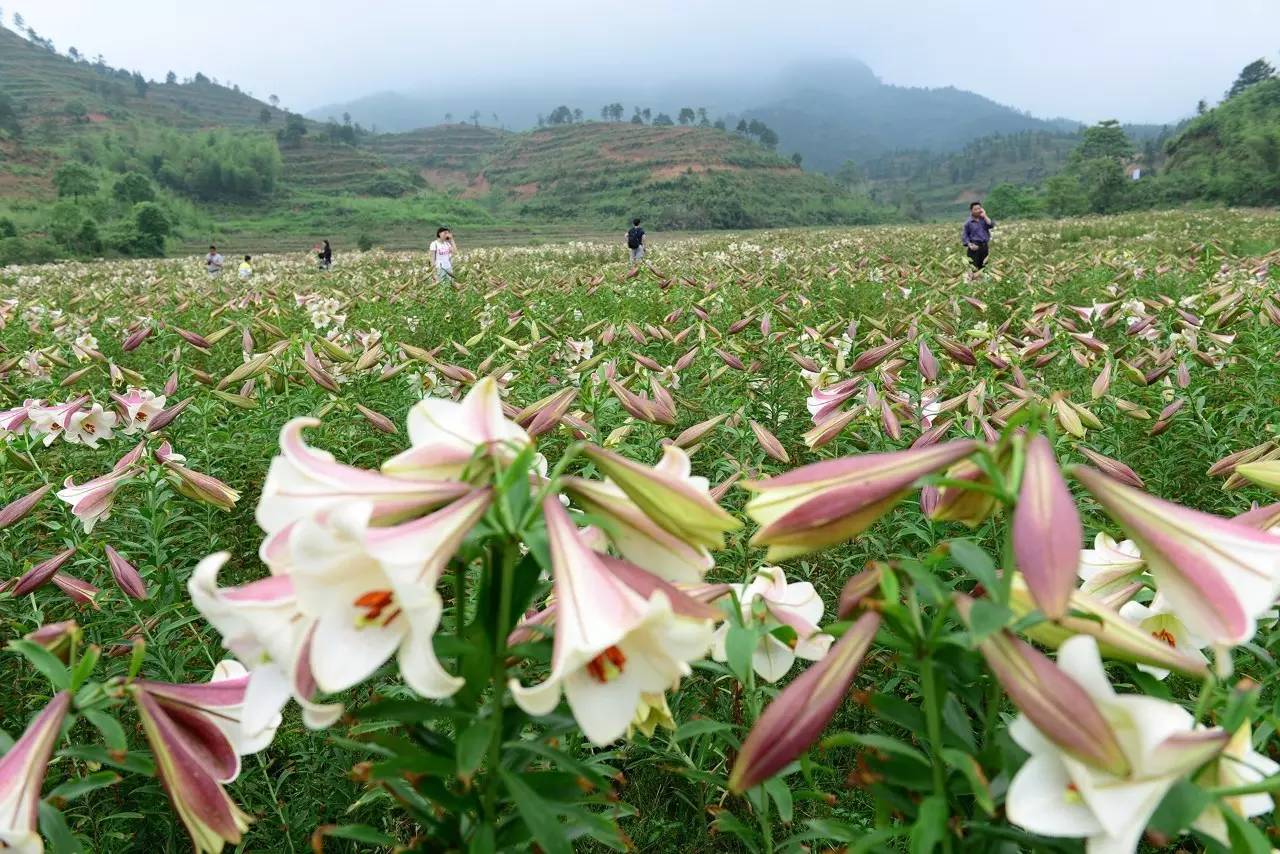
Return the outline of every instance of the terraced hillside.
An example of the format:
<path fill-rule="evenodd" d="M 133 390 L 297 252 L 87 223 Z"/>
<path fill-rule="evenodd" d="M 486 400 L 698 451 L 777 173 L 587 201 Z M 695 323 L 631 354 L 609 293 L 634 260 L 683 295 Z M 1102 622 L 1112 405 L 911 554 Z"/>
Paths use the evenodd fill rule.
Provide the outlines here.
<path fill-rule="evenodd" d="M 281 178 L 286 188 L 296 191 L 314 191 L 362 196 L 399 197 L 411 192 L 423 183 L 412 170 L 394 166 L 376 152 L 366 148 L 347 145 L 337 145 L 304 140 L 301 145 L 281 147 L 284 168 Z"/>
<path fill-rule="evenodd" d="M 461 191 L 463 195 L 482 195 L 486 188 L 480 177 L 490 159 L 513 134 L 493 128 L 461 124 L 447 124 L 401 133 L 375 135 L 369 142 L 370 148 L 388 161 L 411 168 L 418 172 L 428 185 L 440 189 Z"/>

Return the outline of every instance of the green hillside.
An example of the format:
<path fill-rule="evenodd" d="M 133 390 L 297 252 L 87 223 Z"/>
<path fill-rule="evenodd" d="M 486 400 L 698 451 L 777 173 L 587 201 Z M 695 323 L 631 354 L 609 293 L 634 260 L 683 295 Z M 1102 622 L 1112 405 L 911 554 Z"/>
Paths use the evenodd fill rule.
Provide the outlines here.
<path fill-rule="evenodd" d="M 666 127 L 614 122 L 581 122 L 517 134 L 460 123 L 378 136 L 352 124 L 319 123 L 288 114 L 198 73 L 190 81 L 158 83 L 98 61 L 56 53 L 49 45 L 0 28 L 0 263 L 32 261 L 63 255 L 150 254 L 167 245 L 185 248 L 228 237 L 261 247 L 304 245 L 316 233 L 344 241 L 417 246 L 435 223 L 497 229 L 575 227 L 597 231 L 641 214 L 652 227 L 696 229 L 868 222 L 882 217 L 868 200 L 824 177 L 811 175 L 756 141 L 712 127 Z"/>
<path fill-rule="evenodd" d="M 1164 195 L 1172 201 L 1202 199 L 1240 205 L 1280 205 L 1280 79 L 1273 78 L 1253 85 L 1190 122 L 1184 131 L 1167 144 L 1168 161 L 1162 180 Z"/>

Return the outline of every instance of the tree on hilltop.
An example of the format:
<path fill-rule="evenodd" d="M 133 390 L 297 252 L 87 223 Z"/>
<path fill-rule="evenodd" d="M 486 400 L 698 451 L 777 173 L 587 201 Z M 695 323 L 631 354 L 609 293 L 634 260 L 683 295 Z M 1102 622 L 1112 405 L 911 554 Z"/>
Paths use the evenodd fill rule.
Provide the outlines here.
<path fill-rule="evenodd" d="M 1227 98 L 1234 97 L 1253 85 L 1276 76 L 1276 68 L 1263 58 L 1259 58 L 1245 66 L 1226 94 Z"/>
<path fill-rule="evenodd" d="M 682 107 L 678 114 L 678 122 L 682 125 L 687 125 L 693 123 L 697 116 L 693 108 L 689 107 Z"/>
<path fill-rule="evenodd" d="M 671 117 L 664 113 L 660 113 L 653 119 L 653 125 L 658 126 L 671 126 L 675 124 Z"/>
<path fill-rule="evenodd" d="M 279 107 L 280 100 L 278 96 L 274 94 L 270 94 L 268 98 L 269 103 L 274 109 Z"/>

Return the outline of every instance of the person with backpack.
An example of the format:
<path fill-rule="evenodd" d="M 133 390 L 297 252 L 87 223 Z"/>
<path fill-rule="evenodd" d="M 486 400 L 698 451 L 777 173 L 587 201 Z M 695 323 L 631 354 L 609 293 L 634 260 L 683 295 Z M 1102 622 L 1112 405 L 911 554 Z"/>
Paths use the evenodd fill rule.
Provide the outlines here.
<path fill-rule="evenodd" d="M 630 259 L 632 264 L 638 264 L 643 258 L 645 250 L 645 246 L 644 242 L 645 232 L 641 225 L 641 218 L 635 218 L 630 229 L 626 232 L 626 242 L 630 252 Z"/>
<path fill-rule="evenodd" d="M 323 271 L 329 270 L 332 265 L 332 250 L 329 240 L 322 240 L 322 244 L 316 247 L 316 251 L 319 269 Z"/>

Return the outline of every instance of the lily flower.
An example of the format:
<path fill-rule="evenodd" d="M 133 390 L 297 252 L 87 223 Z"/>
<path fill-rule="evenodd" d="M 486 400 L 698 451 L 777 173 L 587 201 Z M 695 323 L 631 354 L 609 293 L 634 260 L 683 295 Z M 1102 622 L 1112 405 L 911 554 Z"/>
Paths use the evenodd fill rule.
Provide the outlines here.
<path fill-rule="evenodd" d="M 280 433 L 280 454 L 271 461 L 255 513 L 256 522 L 269 534 L 276 534 L 303 517 L 356 501 L 367 501 L 374 505 L 374 519 L 384 522 L 415 515 L 451 501 L 472 490 L 468 484 L 438 480 L 394 477 L 337 462 L 330 453 L 307 445 L 301 436 L 304 428 L 319 426 L 320 420 L 312 418 L 295 418 L 285 424 Z"/>
<path fill-rule="evenodd" d="M 1028 447 L 1017 503 L 1012 516 L 1012 545 L 1016 563 L 1040 609 L 1051 618 L 1061 617 L 1066 611 L 1068 597 L 1074 588 L 1080 542 L 1084 535 L 1079 515 L 1059 468 L 1051 443 L 1042 433 L 1032 438 Z"/>
<path fill-rule="evenodd" d="M 430 396 L 418 402 L 408 413 L 407 428 L 412 448 L 384 462 L 381 470 L 390 476 L 424 480 L 460 479 L 479 451 L 507 462 L 531 441 L 525 430 L 504 416 L 497 383 L 490 375 L 476 382 L 461 403 Z"/>
<path fill-rule="evenodd" d="M 553 565 L 556 624 L 550 675 L 541 683 L 527 688 L 514 678 L 509 685 L 515 702 L 530 715 L 551 714 L 563 693 L 582 731 L 593 744 L 603 746 L 623 736 L 635 716 L 643 695 L 663 693 L 691 671 L 688 662 L 703 657 L 711 643 L 711 620 L 677 616 L 667 595 L 660 588 L 645 598 L 608 569 L 601 558 L 584 543 L 575 524 L 554 495 L 542 501 Z"/>
<path fill-rule="evenodd" d="M 727 783 L 731 791 L 739 794 L 768 779 L 798 757 L 816 740 L 844 699 L 879 628 L 881 616 L 870 612 L 862 615 L 844 634 L 825 657 L 794 680 L 768 705 L 743 743 Z"/>
<path fill-rule="evenodd" d="M 1209 644 L 1191 633 L 1181 619 L 1171 610 L 1163 596 L 1157 594 L 1149 606 L 1135 601 L 1126 602 L 1119 610 L 1119 615 L 1156 639 L 1189 658 L 1203 662 L 1208 662 L 1201 650 Z M 1160 679 L 1166 678 L 1170 672 L 1166 669 L 1139 663 L 1138 668 Z"/>
<path fill-rule="evenodd" d="M 827 654 L 834 640 L 831 635 L 820 632 L 818 625 L 825 610 L 825 605 L 810 582 L 795 582 L 788 584 L 781 567 L 765 566 L 759 569 L 749 585 L 731 585 L 737 594 L 743 622 L 748 624 L 756 619 L 757 599 L 763 606 L 762 618 L 770 630 L 762 636 L 752 656 L 753 670 L 764 680 L 771 683 L 777 682 L 791 669 L 797 658 L 818 662 Z M 713 659 L 723 662 L 727 660 L 726 639 L 730 627 L 727 621 L 716 630 L 712 651 Z M 784 625 L 796 633 L 792 642 L 781 641 L 772 631 Z"/>
<path fill-rule="evenodd" d="M 634 731 L 638 731 L 651 738 L 659 726 L 674 731 L 676 725 L 664 693 L 643 693 L 633 719 L 628 728 L 628 739 Z"/>
<path fill-rule="evenodd" d="M 815 551 L 847 540 L 862 532 L 894 506 L 920 478 L 939 470 L 972 453 L 979 445 L 970 439 L 899 452 L 862 455 L 810 464 L 766 480 L 743 482 L 742 487 L 758 494 L 747 503 L 746 513 L 762 526 L 750 540 L 753 545 L 769 545 L 767 560 L 781 560 Z"/>
<path fill-rule="evenodd" d="M 1280 772 L 1280 764 L 1253 749 L 1252 728 L 1247 719 L 1235 732 L 1220 755 L 1198 775 L 1196 782 L 1203 787 L 1219 787 L 1230 788 L 1254 784 Z M 1210 804 L 1192 824 L 1193 828 L 1219 841 L 1223 846 L 1230 847 L 1230 840 L 1223 809 L 1229 809 L 1245 819 L 1274 811 L 1275 805 L 1272 796 L 1264 791 L 1251 794 L 1228 796 Z"/>
<path fill-rule="evenodd" d="M 146 431 L 156 416 L 164 410 L 166 397 L 162 395 L 158 396 L 148 390 L 131 387 L 125 395 L 113 393 L 112 398 L 121 412 L 126 425 L 121 430 L 122 434 L 129 435 Z"/>
<path fill-rule="evenodd" d="M 1126 773 L 1116 773 L 1085 763 L 1061 748 L 1024 713 L 1011 724 L 1009 734 L 1030 756 L 1011 781 L 1006 800 L 1008 820 L 1031 832 L 1049 836 L 1084 838 L 1088 854 L 1119 854 L 1136 850 L 1145 826 L 1166 793 L 1175 783 L 1218 754 L 1227 742 L 1227 734 L 1219 729 L 1196 730 L 1193 716 L 1177 704 L 1139 695 L 1117 695 L 1108 682 L 1094 639 L 1082 635 L 1066 641 L 1059 651 L 1057 669 L 1086 695 L 1105 717 L 1123 754 Z"/>
<path fill-rule="evenodd" d="M 1145 571 L 1146 564 L 1137 545 L 1131 539 L 1118 542 L 1106 533 L 1100 531 L 1095 537 L 1093 549 L 1081 549 L 1077 574 L 1082 581 L 1081 591 L 1109 603 L 1119 596 L 1124 596 L 1123 601 L 1113 604 L 1117 608 L 1141 588 L 1139 580 Z"/>
<path fill-rule="evenodd" d="M 470 529 L 482 518 L 493 498 L 490 490 L 477 491 L 426 517 L 389 528 L 369 528 L 372 505 L 366 502 L 338 508 L 299 521 L 289 541 L 293 564 L 291 575 L 300 611 L 315 619 L 312 669 L 319 687 L 326 692 L 342 691 L 365 680 L 395 653 L 406 684 L 423 696 L 437 699 L 453 695 L 464 681 L 447 673 L 435 657 L 431 641 L 443 613 L 443 603 L 435 587 L 440 575 Z"/>
<path fill-rule="evenodd" d="M 715 561 L 705 547 L 690 544 L 656 524 L 612 480 L 597 481 L 565 476 L 561 481 L 564 490 L 579 503 L 585 511 L 598 518 L 610 541 L 623 558 L 669 581 L 693 583 L 700 582 Z"/>
<path fill-rule="evenodd" d="M 312 672 L 311 653 L 315 623 L 299 611 L 292 577 L 285 575 L 274 575 L 239 587 L 221 588 L 217 586 L 217 575 L 229 556 L 222 551 L 201 560 L 188 582 L 188 591 L 194 606 L 223 638 L 223 645 L 249 669 L 249 681 L 244 700 L 242 723 L 249 732 L 259 732 L 266 728 L 291 696 L 302 706 L 304 722 L 312 729 L 322 729 L 336 721 L 343 711 L 342 704 L 319 705 L 311 701 L 319 690 Z"/>
<path fill-rule="evenodd" d="M 90 399 L 87 394 L 61 405 L 30 407 L 28 411 L 29 422 L 28 429 L 31 434 L 43 437 L 42 442 L 46 448 L 63 434 L 72 415 L 79 411 L 85 402 Z"/>
<path fill-rule="evenodd" d="M 72 412 L 67 421 L 63 433 L 64 440 L 73 444 L 83 444 L 91 448 L 97 448 L 99 441 L 113 439 L 113 429 L 118 419 L 118 414 L 104 410 L 101 404 L 94 402 L 89 410 L 79 410 Z"/>
<path fill-rule="evenodd" d="M 644 466 L 598 446 L 590 445 L 583 452 L 600 470 L 658 526 L 691 546 L 709 549 L 723 548 L 724 534 L 741 526 L 741 522 L 726 512 L 710 497 L 708 479 L 691 475 L 690 460 L 684 450 L 673 445 L 665 446 L 661 460 L 653 467 Z"/>
<path fill-rule="evenodd" d="M 164 703 L 141 684 L 135 683 L 127 687 L 134 700 L 146 737 L 156 761 L 156 770 L 175 810 L 191 835 L 197 854 L 218 854 L 227 843 L 238 844 L 251 820 L 229 797 L 221 784 L 235 778 L 239 770 L 239 759 L 223 732 L 206 717 L 181 705 Z"/>
<path fill-rule="evenodd" d="M 124 468 L 95 478 L 78 485 L 74 484 L 70 476 L 64 481 L 64 488 L 56 493 L 58 498 L 70 505 L 72 514 L 82 523 L 86 534 L 91 533 L 98 521 L 109 518 L 116 491 L 120 485 L 132 479 L 141 470 L 137 468 Z"/>
<path fill-rule="evenodd" d="M 1233 646 L 1248 640 L 1254 635 L 1256 617 L 1270 609 L 1280 589 L 1280 538 L 1238 522 L 1193 510 L 1157 498 L 1107 477 L 1094 469 L 1078 466 L 1072 472 L 1137 543 L 1160 592 L 1194 635 L 1218 646 Z"/>
<path fill-rule="evenodd" d="M 38 854 L 43 851 L 43 844 L 37 832 L 37 817 L 41 791 L 52 750 L 60 735 L 62 723 L 71 704 L 71 693 L 64 691 L 57 694 L 28 726 L 24 733 L 0 759 L 0 849 L 12 850 L 18 854 Z"/>

